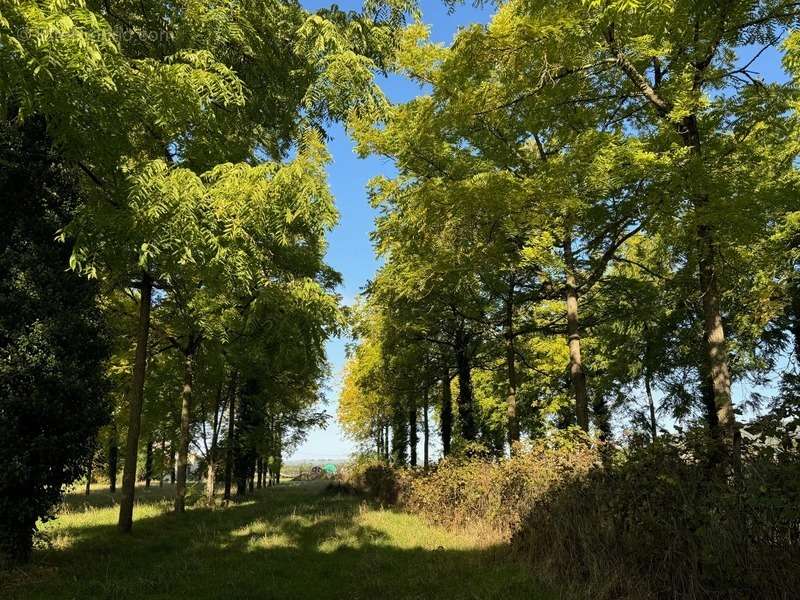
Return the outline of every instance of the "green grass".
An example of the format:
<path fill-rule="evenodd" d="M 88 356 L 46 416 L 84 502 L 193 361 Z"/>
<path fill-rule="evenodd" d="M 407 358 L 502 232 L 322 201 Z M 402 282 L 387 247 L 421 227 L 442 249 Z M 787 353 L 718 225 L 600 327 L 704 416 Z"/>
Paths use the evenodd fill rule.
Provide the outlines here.
<path fill-rule="evenodd" d="M 290 483 L 258 492 L 246 501 L 215 509 L 197 507 L 180 517 L 170 512 L 170 488 L 154 488 L 139 494 L 132 535 L 117 533 L 115 499 L 107 492 L 94 492 L 89 496 L 70 495 L 59 518 L 41 528 L 50 541 L 36 552 L 31 566 L 9 574 L 0 586 L 1 598 L 40 599 L 66 598 L 85 599 L 162 598 L 219 599 L 318 599 L 325 598 L 379 600 L 440 598 L 445 599 L 524 598 L 530 600 L 553 598 L 521 565 L 512 561 L 501 544 L 492 542 L 491 535 L 463 532 L 456 533 L 430 526 L 415 516 L 370 505 L 356 498 L 328 493 L 323 482 Z"/>

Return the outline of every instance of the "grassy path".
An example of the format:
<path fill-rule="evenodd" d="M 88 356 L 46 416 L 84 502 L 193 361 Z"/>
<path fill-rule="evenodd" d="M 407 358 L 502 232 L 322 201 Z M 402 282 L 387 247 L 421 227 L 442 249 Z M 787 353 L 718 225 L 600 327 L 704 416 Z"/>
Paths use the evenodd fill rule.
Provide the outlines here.
<path fill-rule="evenodd" d="M 0 598 L 29 598 L 122 599 L 145 598 L 194 599 L 362 599 L 366 600 L 425 599 L 543 599 L 553 597 L 541 591 L 543 587 L 483 536 L 451 533 L 428 525 L 414 516 L 363 504 L 357 498 L 328 494 L 320 483 L 291 483 L 261 492 L 244 502 L 216 510 L 196 508 L 179 518 L 169 512 L 169 501 L 156 489 L 144 494 L 136 509 L 133 535 L 123 537 L 115 528 L 117 512 L 108 494 L 94 493 L 87 505 L 82 497 L 71 498 L 59 519 L 43 527 L 50 540 L 50 547 L 36 552 L 33 565 L 0 583 Z"/>

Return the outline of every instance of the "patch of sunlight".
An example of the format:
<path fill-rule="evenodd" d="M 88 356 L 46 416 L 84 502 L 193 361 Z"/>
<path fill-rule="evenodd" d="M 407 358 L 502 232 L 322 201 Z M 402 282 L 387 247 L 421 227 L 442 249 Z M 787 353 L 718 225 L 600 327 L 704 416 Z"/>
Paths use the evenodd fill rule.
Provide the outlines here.
<path fill-rule="evenodd" d="M 420 518 L 410 514 L 381 509 L 375 509 L 362 512 L 360 519 L 365 526 L 384 532 L 386 536 L 378 539 L 376 543 L 404 549 L 420 549 L 435 550 L 441 548 L 459 550 L 471 549 L 484 544 L 470 535 L 455 532 L 427 524 Z"/>
<path fill-rule="evenodd" d="M 71 512 L 67 511 L 58 513 L 54 520 L 39 525 L 40 530 L 46 533 L 56 532 L 65 530 L 89 528 L 117 524 L 119 509 L 116 505 L 109 507 L 88 507 L 83 510 Z M 171 509 L 171 502 L 161 502 L 154 504 L 136 504 L 134 510 L 134 519 L 142 519 L 160 516 Z"/>
<path fill-rule="evenodd" d="M 253 551 L 258 549 L 273 548 L 297 548 L 297 544 L 288 534 L 284 532 L 279 524 L 269 522 L 260 518 L 245 525 L 229 532 L 229 536 L 232 540 L 227 542 L 223 541 L 220 545 L 222 547 L 231 547 L 236 539 L 246 538 L 246 547 L 247 551 Z M 285 522 L 293 519 L 291 516 L 281 521 Z M 305 520 L 299 517 L 293 517 L 297 521 Z"/>

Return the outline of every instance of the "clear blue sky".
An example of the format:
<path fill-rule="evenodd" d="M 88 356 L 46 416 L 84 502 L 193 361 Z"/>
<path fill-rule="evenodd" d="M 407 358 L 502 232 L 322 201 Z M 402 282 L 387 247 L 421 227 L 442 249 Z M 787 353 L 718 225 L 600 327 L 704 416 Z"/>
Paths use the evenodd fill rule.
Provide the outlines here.
<path fill-rule="evenodd" d="M 353 143 L 340 125 L 332 128 L 329 147 L 333 160 L 328 169 L 329 179 L 340 213 L 340 223 L 329 236 L 328 263 L 343 275 L 344 282 L 340 290 L 345 304 L 349 305 L 376 271 L 378 265 L 369 236 L 372 230 L 375 212 L 369 205 L 366 192 L 367 181 L 378 174 L 393 175 L 395 171 L 390 161 L 374 157 L 359 159 L 353 151 Z M 312 431 L 306 443 L 299 447 L 289 459 L 298 460 L 331 458 L 339 459 L 348 457 L 357 447 L 345 438 L 335 419 L 340 380 L 345 357 L 346 339 L 336 338 L 327 343 L 327 352 L 332 371 L 326 394 L 328 400 L 326 408 L 332 418 L 328 429 Z M 423 21 L 431 27 L 431 39 L 449 44 L 460 27 L 476 22 L 487 23 L 493 12 L 493 7 L 475 8 L 469 1 L 459 6 L 450 15 L 442 0 L 421 0 Z M 379 80 L 380 85 L 392 102 L 404 102 L 420 94 L 420 87 L 403 77 L 392 76 Z M 753 67 L 767 81 L 784 81 L 788 78 L 781 68 L 779 54 L 773 48 L 761 55 Z M 735 399 L 740 401 L 750 394 L 751 388 L 743 381 L 734 386 Z M 324 0 L 301 0 L 303 5 L 310 10 L 330 6 L 331 2 Z M 344 10 L 361 10 L 361 0 L 346 0 L 336 3 Z M 740 57 L 740 64 L 747 63 L 758 49 L 745 48 Z"/>
<path fill-rule="evenodd" d="M 328 168 L 329 179 L 340 213 L 340 223 L 329 236 L 328 263 L 343 275 L 344 283 L 340 290 L 345 304 L 350 304 L 375 272 L 378 265 L 369 236 L 372 230 L 375 213 L 369 205 L 366 192 L 367 181 L 378 174 L 394 174 L 393 166 L 389 161 L 377 158 L 359 159 L 353 151 L 353 143 L 340 125 L 332 128 L 330 132 L 333 137 L 328 146 L 334 160 Z M 327 410 L 333 418 L 327 429 L 313 431 L 305 444 L 298 448 L 290 459 L 346 458 L 355 450 L 355 445 L 345 438 L 335 421 L 336 407 L 341 372 L 344 362 L 346 340 L 337 338 L 328 343 L 327 350 L 332 372 L 326 395 L 328 399 Z M 490 9 L 473 8 L 470 3 L 456 8 L 450 15 L 442 0 L 422 0 L 423 21 L 431 26 L 432 40 L 449 43 L 460 26 L 476 22 L 486 23 L 491 15 Z M 390 100 L 394 102 L 407 101 L 420 93 L 419 86 L 402 77 L 393 76 L 379 80 L 380 85 Z M 332 2 L 323 0 L 302 0 L 302 4 L 309 10 L 329 6 Z M 361 10 L 361 0 L 345 0 L 336 3 L 344 10 Z"/>

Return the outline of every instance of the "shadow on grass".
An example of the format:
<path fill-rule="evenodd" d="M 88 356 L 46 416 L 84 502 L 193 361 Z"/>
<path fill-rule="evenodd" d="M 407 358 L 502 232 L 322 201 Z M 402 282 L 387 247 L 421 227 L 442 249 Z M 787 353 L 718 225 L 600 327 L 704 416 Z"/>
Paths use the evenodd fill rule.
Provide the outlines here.
<path fill-rule="evenodd" d="M 63 548 L 37 551 L 32 567 L 14 575 L 3 596 L 10 598 L 185 598 L 290 599 L 298 598 L 374 599 L 417 598 L 548 598 L 541 585 L 518 564 L 511 562 L 502 547 L 470 548 L 463 543 L 447 549 L 433 545 L 446 533 L 428 528 L 414 517 L 390 512 L 371 512 L 356 498 L 323 493 L 324 485 L 292 484 L 261 492 L 253 499 L 221 509 L 197 508 L 182 516 L 167 513 L 135 521 L 133 535 L 121 535 L 112 524 L 92 525 L 62 529 L 70 541 Z"/>

